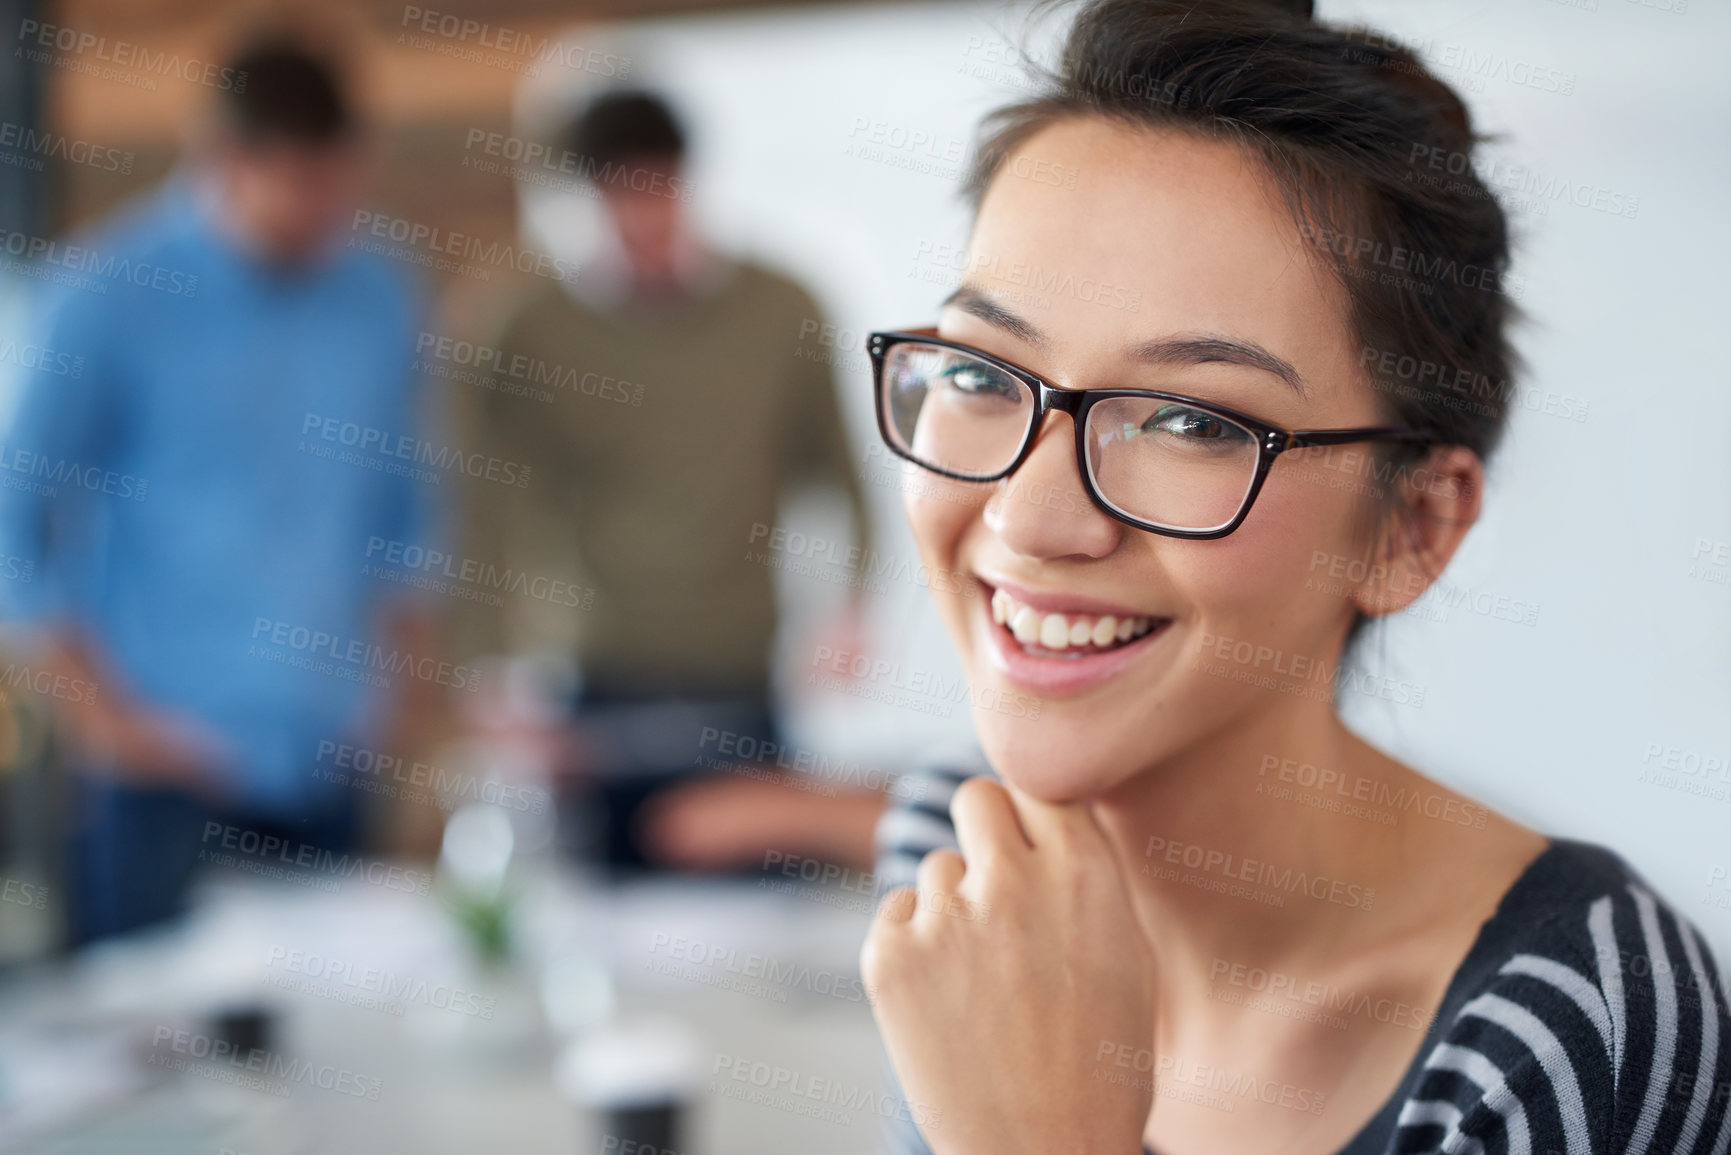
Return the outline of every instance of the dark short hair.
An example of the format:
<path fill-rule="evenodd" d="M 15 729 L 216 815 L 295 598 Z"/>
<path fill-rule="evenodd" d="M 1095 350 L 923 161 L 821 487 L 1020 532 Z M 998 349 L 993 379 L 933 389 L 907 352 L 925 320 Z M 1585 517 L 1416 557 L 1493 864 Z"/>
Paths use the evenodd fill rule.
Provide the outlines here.
<path fill-rule="evenodd" d="M 1437 444 L 1464 446 L 1486 460 L 1503 435 L 1518 358 L 1507 332 L 1519 313 L 1504 290 L 1510 254 L 1506 216 L 1469 161 L 1478 138 L 1463 101 L 1406 48 L 1375 32 L 1321 25 L 1309 19 L 1309 4 L 1220 0 L 1084 0 L 1054 72 L 1040 75 L 1037 96 L 990 114 L 965 189 L 976 211 L 995 174 L 1020 145 L 1045 126 L 1076 116 L 1102 116 L 1128 125 L 1178 129 L 1237 144 L 1258 160 L 1283 193 L 1306 239 L 1344 286 L 1361 360 L 1388 421 L 1429 434 Z M 1378 447 L 1382 468 L 1416 462 L 1424 447 Z M 1348 635 L 1349 649 L 1366 620 L 1360 615 Z"/>
<path fill-rule="evenodd" d="M 253 39 L 232 56 L 230 64 L 236 83 L 221 92 L 219 109 L 222 123 L 231 136 L 245 145 L 284 143 L 322 147 L 338 145 L 354 136 L 358 119 L 337 66 L 330 59 L 293 40 L 273 35 Z"/>
<path fill-rule="evenodd" d="M 604 94 L 592 102 L 570 125 L 566 135 L 566 147 L 572 152 L 604 165 L 627 160 L 681 160 L 686 152 L 686 135 L 674 112 L 660 96 L 644 91 L 632 90 Z"/>

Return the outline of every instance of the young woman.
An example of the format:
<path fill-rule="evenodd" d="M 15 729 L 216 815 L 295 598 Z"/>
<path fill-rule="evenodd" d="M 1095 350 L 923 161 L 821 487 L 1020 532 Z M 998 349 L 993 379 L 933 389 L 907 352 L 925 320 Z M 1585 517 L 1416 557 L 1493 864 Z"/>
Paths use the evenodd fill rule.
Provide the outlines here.
<path fill-rule="evenodd" d="M 991 770 L 885 817 L 883 876 L 910 882 L 885 897 L 861 960 L 906 1109 L 905 1149 L 976 1155 L 1447 1152 L 1724 1155 L 1731 1142 L 1731 1020 L 1717 967 L 1697 933 L 1610 851 L 1537 833 L 1447 789 L 1354 736 L 1335 712 L 1337 691 L 1421 703 L 1422 686 L 1350 676 L 1341 663 L 1363 621 L 1408 607 L 1441 572 L 1478 516 L 1485 461 L 1504 426 L 1511 369 L 1505 218 L 1466 163 L 1475 142 L 1463 104 L 1406 50 L 1271 6 L 1093 0 L 1081 11 L 1049 94 L 996 114 L 978 157 L 967 274 L 930 329 L 873 335 L 880 430 L 906 462 L 906 509 L 927 566 L 969 576 L 972 586 L 939 602 L 970 678 L 978 738 Z"/>

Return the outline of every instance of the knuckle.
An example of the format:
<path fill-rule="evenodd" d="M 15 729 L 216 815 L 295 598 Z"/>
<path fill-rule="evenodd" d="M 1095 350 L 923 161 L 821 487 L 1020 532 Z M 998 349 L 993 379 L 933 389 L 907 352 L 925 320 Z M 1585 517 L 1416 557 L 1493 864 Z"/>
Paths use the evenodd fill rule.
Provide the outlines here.
<path fill-rule="evenodd" d="M 881 987 L 884 973 L 883 948 L 881 938 L 875 928 L 867 936 L 861 948 L 859 963 L 862 977 L 867 985 L 875 989 Z"/>
<path fill-rule="evenodd" d="M 935 873 L 956 868 L 965 868 L 965 861 L 957 850 L 949 847 L 940 847 L 932 850 L 922 857 L 920 868 Z"/>
<path fill-rule="evenodd" d="M 904 936 L 892 933 L 893 925 L 880 922 L 869 931 L 862 945 L 859 959 L 862 978 L 867 986 L 874 991 L 900 988 L 902 976 L 906 973 L 909 944 Z"/>
<path fill-rule="evenodd" d="M 965 871 L 965 863 L 956 851 L 946 848 L 940 848 L 929 852 L 923 857 L 916 871 L 916 884 L 919 895 L 943 890 L 950 879 L 960 875 Z"/>
<path fill-rule="evenodd" d="M 954 811 L 958 804 L 979 802 L 984 801 L 996 795 L 1005 795 L 1004 787 L 988 777 L 982 775 L 965 779 L 956 787 L 951 800 L 951 810 Z"/>

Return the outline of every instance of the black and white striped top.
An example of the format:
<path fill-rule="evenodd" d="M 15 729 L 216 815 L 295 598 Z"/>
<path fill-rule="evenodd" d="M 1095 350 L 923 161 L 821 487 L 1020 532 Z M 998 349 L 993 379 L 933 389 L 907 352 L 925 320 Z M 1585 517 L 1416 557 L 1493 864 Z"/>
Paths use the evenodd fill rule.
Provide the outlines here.
<path fill-rule="evenodd" d="M 1615 853 L 1590 844 L 1555 838 L 1509 889 L 1453 977 L 1417 1056 L 1396 1091 L 1338 1155 L 1726 1155 L 1731 1149 L 1731 1018 L 1724 979 L 1694 926 L 1670 909 Z M 919 859 L 932 848 L 957 846 L 947 810 L 958 782 L 989 770 L 977 751 L 958 750 L 921 768 L 915 788 L 883 815 L 878 828 L 878 890 L 912 884 Z M 887 1138 L 892 1155 L 931 1155 L 912 1124 L 896 1124 Z"/>

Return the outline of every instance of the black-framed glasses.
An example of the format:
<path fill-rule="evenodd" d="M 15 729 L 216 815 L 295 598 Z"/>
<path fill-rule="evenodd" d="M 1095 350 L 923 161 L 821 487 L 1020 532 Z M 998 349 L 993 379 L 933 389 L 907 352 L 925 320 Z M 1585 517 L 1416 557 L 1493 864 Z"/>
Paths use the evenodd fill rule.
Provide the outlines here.
<path fill-rule="evenodd" d="M 869 334 L 878 425 L 885 442 L 895 454 L 935 473 L 964 481 L 991 482 L 1007 477 L 1028 458 L 1046 413 L 1059 410 L 1072 417 L 1081 476 L 1090 499 L 1111 517 L 1137 528 L 1177 538 L 1210 539 L 1229 535 L 1244 521 L 1276 457 L 1289 450 L 1377 440 L 1434 443 L 1435 438 L 1410 430 L 1386 427 L 1293 431 L 1207 401 L 1158 391 L 1120 388 L 1060 389 L 1028 370 L 966 345 L 919 330 Z"/>

